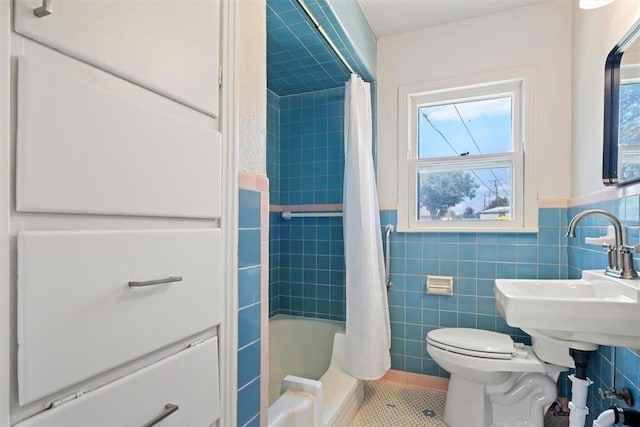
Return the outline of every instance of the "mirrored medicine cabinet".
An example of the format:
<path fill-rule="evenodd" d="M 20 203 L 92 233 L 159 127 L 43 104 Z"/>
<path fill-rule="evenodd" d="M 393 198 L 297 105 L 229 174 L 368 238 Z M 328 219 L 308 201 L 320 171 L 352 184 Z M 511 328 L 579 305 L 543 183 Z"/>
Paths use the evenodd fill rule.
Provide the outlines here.
<path fill-rule="evenodd" d="M 604 144 L 603 157 L 603 184 L 608 185 L 620 185 L 640 181 L 640 21 L 639 19 L 608 55 L 605 66 Z"/>

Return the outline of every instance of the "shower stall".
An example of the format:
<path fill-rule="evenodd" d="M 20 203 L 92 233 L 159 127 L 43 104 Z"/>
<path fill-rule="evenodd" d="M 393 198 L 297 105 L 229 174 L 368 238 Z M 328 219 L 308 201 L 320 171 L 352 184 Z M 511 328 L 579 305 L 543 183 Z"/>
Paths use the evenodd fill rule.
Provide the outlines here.
<path fill-rule="evenodd" d="M 274 408 L 281 412 L 284 405 L 276 398 L 284 391 L 313 393 L 314 383 L 306 381 L 329 377 L 337 381 L 354 380 L 353 389 L 343 406 L 353 413 L 354 403 L 362 400 L 362 385 L 344 372 L 345 336 L 343 332 L 346 315 L 345 258 L 342 211 L 345 158 L 345 85 L 353 70 L 368 81 L 373 81 L 374 75 L 362 59 L 367 53 L 359 50 L 345 30 L 329 0 L 267 0 L 267 173 L 270 185 L 269 300 L 270 330 L 274 331 L 269 346 L 280 346 L 270 350 L 271 368 L 290 365 L 278 356 L 303 351 L 310 345 L 305 327 L 315 330 L 332 320 L 331 337 L 317 349 L 318 357 L 325 366 L 313 367 L 317 372 L 316 378 L 286 377 L 287 371 L 270 376 L 270 420 L 277 426 Z M 283 349 L 282 324 L 292 331 L 284 334 L 288 343 Z M 325 396 L 315 403 L 316 408 L 323 406 L 319 401 L 333 401 L 335 396 Z M 289 395 L 287 401 L 305 405 L 304 401 Z M 325 393 L 332 389 L 331 384 L 323 383 Z M 280 379 L 283 375 L 285 390 L 280 390 Z M 318 325 L 309 326 L 310 319 L 317 319 Z M 292 338 L 294 331 L 299 332 L 299 338 Z"/>

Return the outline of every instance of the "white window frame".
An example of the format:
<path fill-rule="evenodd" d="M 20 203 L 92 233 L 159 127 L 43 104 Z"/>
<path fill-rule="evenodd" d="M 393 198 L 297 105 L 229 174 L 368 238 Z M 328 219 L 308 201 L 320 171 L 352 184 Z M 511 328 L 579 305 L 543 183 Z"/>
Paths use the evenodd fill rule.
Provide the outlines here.
<path fill-rule="evenodd" d="M 536 232 L 538 225 L 536 171 L 534 147 L 535 107 L 533 99 L 535 80 L 532 70 L 516 70 L 461 79 L 421 83 L 399 87 L 398 166 L 398 231 L 405 232 Z M 512 96 L 513 152 L 425 159 L 417 159 L 417 109 L 424 106 L 495 97 L 508 94 Z M 498 166 L 512 164 L 513 210 L 510 221 L 489 220 L 467 221 L 420 221 L 416 218 L 417 204 L 417 175 L 419 166 L 425 166 L 433 170 L 456 170 L 478 168 L 493 165 Z"/>

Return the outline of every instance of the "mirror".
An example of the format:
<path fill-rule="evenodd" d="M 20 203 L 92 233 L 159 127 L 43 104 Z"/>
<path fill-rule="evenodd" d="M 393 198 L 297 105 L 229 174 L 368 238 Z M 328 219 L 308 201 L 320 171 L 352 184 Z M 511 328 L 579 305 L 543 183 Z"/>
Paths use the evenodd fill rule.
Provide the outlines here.
<path fill-rule="evenodd" d="M 604 142 L 603 163 L 603 184 L 608 185 L 617 185 L 640 181 L 640 19 L 608 55 L 605 68 Z"/>

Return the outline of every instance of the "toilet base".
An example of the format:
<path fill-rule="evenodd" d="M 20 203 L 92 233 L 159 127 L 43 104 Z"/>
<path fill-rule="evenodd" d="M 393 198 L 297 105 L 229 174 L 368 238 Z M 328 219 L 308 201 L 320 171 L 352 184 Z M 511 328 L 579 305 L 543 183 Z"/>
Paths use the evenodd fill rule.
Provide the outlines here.
<path fill-rule="evenodd" d="M 555 400 L 557 396 L 557 389 L 555 381 L 547 375 L 540 373 L 511 373 L 506 381 L 496 385 L 487 385 L 473 382 L 461 377 L 452 374 L 449 381 L 449 385 L 443 420 L 452 427 L 543 427 L 544 421 L 544 408 Z"/>

